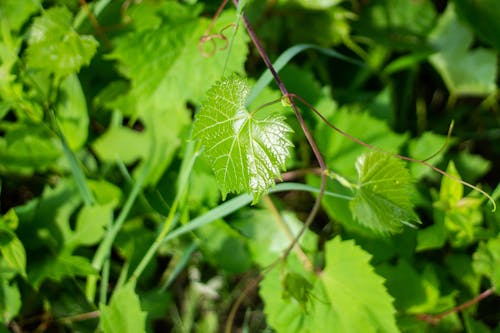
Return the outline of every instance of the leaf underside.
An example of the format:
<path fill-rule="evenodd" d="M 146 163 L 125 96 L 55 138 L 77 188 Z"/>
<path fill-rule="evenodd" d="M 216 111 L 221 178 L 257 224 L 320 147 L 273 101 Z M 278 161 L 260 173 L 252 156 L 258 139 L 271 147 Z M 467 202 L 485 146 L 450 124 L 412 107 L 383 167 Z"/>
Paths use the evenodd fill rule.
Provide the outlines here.
<path fill-rule="evenodd" d="M 247 83 L 236 75 L 216 83 L 208 92 L 195 121 L 193 135 L 201 140 L 205 155 L 209 160 L 224 198 L 229 193 L 252 192 L 254 199 L 254 204 L 275 182 L 275 178 L 280 178 L 280 171 L 285 169 L 285 162 L 292 144 L 287 135 L 293 130 L 285 123 L 283 115 L 271 115 L 261 118 L 245 109 L 245 103 L 250 90 Z"/>

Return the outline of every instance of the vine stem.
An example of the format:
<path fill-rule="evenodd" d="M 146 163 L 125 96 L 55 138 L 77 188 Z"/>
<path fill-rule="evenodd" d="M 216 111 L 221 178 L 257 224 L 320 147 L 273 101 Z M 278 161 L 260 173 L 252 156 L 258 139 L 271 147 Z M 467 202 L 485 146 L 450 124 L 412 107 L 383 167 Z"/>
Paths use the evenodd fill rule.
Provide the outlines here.
<path fill-rule="evenodd" d="M 319 210 L 326 187 L 327 176 L 326 173 L 326 164 L 313 137 L 306 124 L 294 100 L 289 98 L 289 102 L 295 114 L 303 132 L 312 150 L 321 171 L 321 181 L 320 188 L 312 208 L 301 229 L 289 246 L 283 253 L 281 257 L 269 266 L 243 290 L 233 306 L 226 322 L 225 332 L 230 333 L 232 329 L 232 325 L 236 312 L 248 291 L 256 287 L 265 274 L 272 270 L 277 264 L 287 257 L 297 244 L 301 237 L 313 222 Z M 260 41 L 256 35 L 249 21 L 244 13 L 241 13 L 241 18 L 250 37 L 259 54 L 273 77 L 283 96 L 288 96 L 290 95 L 287 89 L 273 65 L 263 47 Z M 238 8 L 239 0 L 233 0 L 233 4 Z"/>
<path fill-rule="evenodd" d="M 472 299 L 453 308 L 443 312 L 435 315 L 427 314 L 421 314 L 417 316 L 418 319 L 429 323 L 435 325 L 439 323 L 442 319 L 451 314 L 460 312 L 465 309 L 478 303 L 491 295 L 495 292 L 495 288 L 493 287 L 486 290 Z"/>
<path fill-rule="evenodd" d="M 480 193 L 488 199 L 492 205 L 492 212 L 496 211 L 496 202 L 490 195 L 480 188 L 465 181 L 427 162 L 428 160 L 437 154 L 434 154 L 424 160 L 421 160 L 395 153 L 390 152 L 379 147 L 374 146 L 361 140 L 338 128 L 309 103 L 301 97 L 295 94 L 289 94 L 285 97 L 290 101 L 297 99 L 311 110 L 328 126 L 343 136 L 352 141 L 371 150 L 383 152 L 391 155 L 396 158 L 425 166 L 442 175 Z M 453 123 L 452 123 L 448 132 L 448 136 L 449 136 L 453 127 Z"/>
<path fill-rule="evenodd" d="M 319 210 L 326 186 L 326 164 L 312 135 L 304 121 L 304 120 L 295 102 L 290 99 L 290 104 L 297 118 L 307 140 L 313 152 L 321 170 L 321 181 L 320 190 L 313 206 L 305 222 L 303 227 L 290 245 L 284 253 L 282 258 L 286 258 L 294 247 L 300 238 L 314 220 Z M 265 51 L 260 41 L 256 35 L 247 17 L 242 12 L 241 17 L 246 29 L 253 43 L 265 64 L 271 73 L 283 96 L 288 96 L 290 95 L 288 91 Z M 239 0 L 232 0 L 237 8 Z"/>

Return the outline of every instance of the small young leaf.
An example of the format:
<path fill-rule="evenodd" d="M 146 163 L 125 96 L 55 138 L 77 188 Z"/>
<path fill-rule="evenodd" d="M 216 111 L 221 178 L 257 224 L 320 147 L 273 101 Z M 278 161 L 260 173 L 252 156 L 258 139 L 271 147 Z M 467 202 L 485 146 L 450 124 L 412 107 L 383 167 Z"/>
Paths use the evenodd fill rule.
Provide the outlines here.
<path fill-rule="evenodd" d="M 358 182 L 356 194 L 354 198 L 350 203 L 350 208 L 353 215 L 359 222 L 375 230 L 383 233 L 394 232 L 401 228 L 402 224 L 410 224 L 418 220 L 418 216 L 414 213 L 412 204 L 410 200 L 410 189 L 411 179 L 408 171 L 404 166 L 402 162 L 385 153 L 379 152 L 373 152 L 366 155 L 362 155 L 356 162 L 356 167 L 358 174 Z"/>
<path fill-rule="evenodd" d="M 31 68 L 36 68 L 45 69 L 61 77 L 78 72 L 82 66 L 89 64 L 97 48 L 98 42 L 91 36 L 80 36 L 72 27 L 72 14 L 64 7 L 54 7 L 46 11 L 43 15 L 35 19 L 31 29 L 27 51 L 27 65 Z"/>
<path fill-rule="evenodd" d="M 217 83 L 209 90 L 195 121 L 193 135 L 200 139 L 205 149 L 205 153 L 209 160 L 224 198 L 231 192 L 239 193 L 243 191 L 252 192 L 255 203 L 266 190 L 274 184 L 274 179 L 280 176 L 280 170 L 284 169 L 289 150 L 292 144 L 286 135 L 293 130 L 284 122 L 284 117 L 279 115 L 271 115 L 261 119 L 246 110 L 245 105 L 249 90 L 246 82 L 236 76 L 232 76 Z"/>
<path fill-rule="evenodd" d="M 132 284 L 127 284 L 114 292 L 113 296 L 109 305 L 101 305 L 101 326 L 104 333 L 137 333 L 146 332 L 145 324 L 146 318 L 146 313 L 141 310 L 139 297 L 137 295 L 134 291 Z"/>

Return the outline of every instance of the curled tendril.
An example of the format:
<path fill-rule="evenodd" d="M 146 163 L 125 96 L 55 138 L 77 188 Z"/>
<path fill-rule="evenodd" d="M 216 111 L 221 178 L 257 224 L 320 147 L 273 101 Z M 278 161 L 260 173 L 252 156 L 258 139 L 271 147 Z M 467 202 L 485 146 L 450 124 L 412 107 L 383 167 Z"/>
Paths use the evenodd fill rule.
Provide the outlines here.
<path fill-rule="evenodd" d="M 210 57 L 214 55 L 217 50 L 223 50 L 227 49 L 229 45 L 229 41 L 225 33 L 226 30 L 231 27 L 235 27 L 236 29 L 236 24 L 232 23 L 221 29 L 219 33 L 211 34 L 206 34 L 201 37 L 200 38 L 198 45 L 199 52 L 205 57 Z M 203 46 L 208 42 L 212 42 L 212 47 L 208 53 Z M 217 49 L 216 41 L 217 39 L 221 40 L 225 43 Z"/>

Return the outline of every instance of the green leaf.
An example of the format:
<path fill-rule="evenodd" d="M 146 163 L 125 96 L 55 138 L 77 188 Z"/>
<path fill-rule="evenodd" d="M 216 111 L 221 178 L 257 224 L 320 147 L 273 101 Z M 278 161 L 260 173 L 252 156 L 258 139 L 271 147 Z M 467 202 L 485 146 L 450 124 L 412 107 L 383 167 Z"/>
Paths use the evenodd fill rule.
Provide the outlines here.
<path fill-rule="evenodd" d="M 0 230 L 0 251 L 5 262 L 7 267 L 11 268 L 19 273 L 23 276 L 26 276 L 26 252 L 22 243 L 19 239 L 14 233 L 14 232 L 3 226 Z"/>
<path fill-rule="evenodd" d="M 30 33 L 26 52 L 28 68 L 43 69 L 55 74 L 59 77 L 63 77 L 70 74 L 78 72 L 82 66 L 88 65 L 96 50 L 98 45 L 97 41 L 91 36 L 79 36 L 77 32 L 72 28 L 72 14 L 64 7 L 54 7 L 45 11 L 42 15 L 34 20 Z"/>
<path fill-rule="evenodd" d="M 395 49 L 421 49 L 426 47 L 424 40 L 429 31 L 434 27 L 436 18 L 436 11 L 431 0 L 426 0 L 415 1 L 411 0 L 380 0 L 371 2 L 364 6 L 362 11 L 360 17 L 354 25 L 361 33 L 374 39 L 388 48 Z"/>
<path fill-rule="evenodd" d="M 374 273 L 373 268 L 370 264 L 370 255 L 357 246 L 352 241 L 342 241 L 338 237 L 326 243 L 325 254 L 326 266 L 320 274 L 313 275 L 302 267 L 294 255 L 289 256 L 287 266 L 288 272 L 282 277 L 276 268 L 269 272 L 261 283 L 260 294 L 265 304 L 265 311 L 268 322 L 277 332 L 334 332 L 338 333 L 365 332 L 385 332 L 389 333 L 398 332 L 395 320 L 395 311 L 392 304 L 392 299 L 383 285 L 384 279 Z M 293 277 L 287 284 L 287 276 Z"/>
<path fill-rule="evenodd" d="M 127 34 L 116 41 L 116 46 L 109 58 L 118 60 L 120 70 L 132 83 L 131 94 L 136 98 L 137 104 L 140 108 L 138 115 L 145 113 L 151 107 L 164 109 L 174 109 L 183 107 L 188 100 L 192 102 L 199 102 L 205 93 L 220 77 L 224 70 L 231 72 L 244 73 L 244 66 L 247 50 L 247 38 L 242 28 L 238 30 L 226 68 L 223 67 L 228 53 L 218 49 L 211 57 L 203 57 L 198 48 L 199 40 L 210 23 L 205 19 L 193 19 L 190 14 L 183 18 L 176 18 L 175 22 L 164 22 L 160 27 Z M 234 21 L 235 17 L 234 11 L 228 9 L 218 18 L 213 30 L 218 31 Z M 184 80 L 187 84 L 179 84 L 179 80 Z M 222 46 L 217 43 L 217 47 Z"/>
<path fill-rule="evenodd" d="M 206 256 L 208 262 L 212 264 L 213 266 L 230 273 L 242 273 L 248 271 L 252 264 L 249 252 L 245 243 L 244 238 L 231 228 L 223 221 L 218 220 L 211 224 L 199 228 L 196 233 L 200 241 L 200 248 Z"/>
<path fill-rule="evenodd" d="M 46 279 L 50 279 L 56 281 L 61 281 L 63 278 L 68 277 L 96 275 L 97 273 L 87 258 L 80 256 L 75 256 L 63 254 L 56 257 L 50 257 L 43 260 L 39 260 L 32 265 L 28 273 L 28 281 L 36 288 Z"/>
<path fill-rule="evenodd" d="M 146 332 L 146 312 L 141 311 L 140 300 L 134 290 L 134 285 L 130 283 L 114 291 L 110 304 L 108 305 L 101 304 L 100 308 L 101 312 L 101 327 L 104 333 L 139 333 Z"/>
<path fill-rule="evenodd" d="M 358 108 L 354 107 L 343 107 L 337 110 L 329 104 L 325 109 L 320 108 L 329 121 L 345 132 L 365 142 L 377 147 L 390 151 L 396 152 L 402 144 L 406 141 L 407 135 L 403 135 L 393 132 L 386 122 L 373 117 L 367 112 L 359 112 Z M 321 121 L 316 128 L 315 133 L 315 138 L 329 168 L 340 174 L 345 178 L 352 179 L 356 177 L 356 173 L 353 167 L 352 167 L 358 158 L 362 153 L 366 152 L 366 148 L 340 135 L 326 125 Z"/>
<path fill-rule="evenodd" d="M 333 310 L 340 319 L 336 326 L 338 329 L 331 329 L 332 332 L 398 332 L 395 322 L 395 311 L 392 304 L 393 300 L 384 286 L 384 279 L 376 274 L 370 264 L 370 255 L 364 251 L 352 241 L 343 241 L 338 237 L 326 243 L 325 252 L 326 265 L 321 277 L 326 294 Z M 317 333 L 325 330 L 316 330 Z"/>
<path fill-rule="evenodd" d="M 21 294 L 18 287 L 16 283 L 12 282 L 10 283 L 6 279 L 0 278 L 0 326 L 2 321 L 8 323 L 16 316 L 21 308 Z"/>
<path fill-rule="evenodd" d="M 387 154 L 380 152 L 374 152 L 361 156 L 356 163 L 356 167 L 358 174 L 358 182 L 354 199 L 350 203 L 350 207 L 353 215 L 359 222 L 381 233 L 394 232 L 400 229 L 403 224 L 410 225 L 415 222 L 419 222 L 418 217 L 413 210 L 413 205 L 410 200 L 411 190 L 411 179 L 408 171 L 404 166 L 403 162 Z"/>
<path fill-rule="evenodd" d="M 56 112 L 60 127 L 71 149 L 76 150 L 83 146 L 87 138 L 89 121 L 85 97 L 79 80 L 76 75 L 69 75 L 61 84 Z"/>
<path fill-rule="evenodd" d="M 276 178 L 280 177 L 280 170 L 284 169 L 292 142 L 286 137 L 291 130 L 284 121 L 284 117 L 279 115 L 269 115 L 261 120 L 256 113 L 249 113 L 245 108 L 245 104 L 249 89 L 245 81 L 235 76 L 217 82 L 209 91 L 194 122 L 193 136 L 200 139 L 205 149 L 205 153 L 209 160 L 224 198 L 229 193 L 234 192 L 239 193 L 244 191 L 251 192 L 254 198 L 254 204 L 274 183 Z"/>
<path fill-rule="evenodd" d="M 40 0 L 25 0 L 21 1 L 15 0 L 2 0 L 0 3 L 0 21 L 6 20 L 12 30 L 19 30 L 28 18 L 40 8 Z"/>
<path fill-rule="evenodd" d="M 467 196 L 463 198 L 464 185 L 455 180 L 448 177 L 443 177 L 439 195 L 439 200 L 434 203 L 435 211 L 434 209 L 435 221 L 444 220 L 444 225 L 452 245 L 458 247 L 464 246 L 473 243 L 481 233 L 481 226 L 483 218 L 480 207 L 483 200 L 473 196 L 477 193 L 472 192 Z M 447 167 L 446 172 L 457 179 L 461 179 L 452 160 Z"/>
<path fill-rule="evenodd" d="M 5 136 L 0 138 L 0 170 L 21 173 L 31 173 L 35 170 L 43 170 L 58 159 L 61 155 L 61 151 L 53 134 L 48 128 L 41 124 L 35 124 L 18 122 L 11 125 L 7 125 Z"/>
<path fill-rule="evenodd" d="M 473 256 L 473 267 L 475 272 L 483 275 L 490 279 L 493 286 L 497 289 L 500 284 L 500 237 L 496 236 L 498 237 L 490 239 L 488 241 L 480 243 L 478 248 Z"/>
<path fill-rule="evenodd" d="M 94 245 L 101 240 L 106 230 L 105 229 L 113 220 L 113 206 L 108 204 L 109 205 L 103 205 L 83 206 L 78 215 L 76 225 L 76 230 L 69 237 L 67 241 L 66 248 L 71 248 L 78 245 L 86 245 L 84 246 Z"/>
<path fill-rule="evenodd" d="M 251 209 L 240 212 L 231 222 L 231 226 L 237 229 L 241 234 L 247 238 L 248 246 L 253 258 L 253 261 L 262 267 L 266 267 L 276 260 L 291 243 L 290 237 L 285 232 L 278 224 L 274 215 L 268 210 Z M 303 224 L 292 211 L 281 211 L 280 213 L 284 222 L 285 222 L 292 235 L 296 236 L 299 232 Z M 299 243 L 302 249 L 307 253 L 314 253 L 317 247 L 317 236 L 309 230 L 306 230 L 301 238 Z"/>
<path fill-rule="evenodd" d="M 148 149 L 146 148 L 149 144 L 148 137 L 141 132 L 135 131 L 129 128 L 121 126 L 117 126 L 111 128 L 105 133 L 93 142 L 92 146 L 100 160 L 108 162 L 115 162 L 118 160 L 127 164 L 134 162 L 139 159 L 147 157 Z"/>
<path fill-rule="evenodd" d="M 410 140 L 408 147 L 408 156 L 417 159 L 426 159 L 442 148 L 446 141 L 446 137 L 429 132 L 426 132 L 420 137 Z M 419 179 L 425 176 L 431 176 L 435 174 L 429 167 L 416 163 L 411 163 L 409 166 L 411 173 L 414 178 Z M 438 154 L 426 162 L 435 165 L 440 162 L 447 148 L 443 150 L 438 153 Z"/>
<path fill-rule="evenodd" d="M 496 53 L 489 49 L 479 48 L 469 50 L 473 42 L 473 35 L 464 24 L 458 21 L 455 11 L 453 3 L 450 3 L 429 38 L 431 43 L 438 52 L 430 58 L 431 63 L 441 75 L 447 87 L 453 95 L 483 95 L 490 94 L 496 91 L 497 64 L 497 57 Z"/>
<path fill-rule="evenodd" d="M 438 280 L 436 274 L 430 269 L 426 269 L 419 274 L 406 260 L 400 260 L 395 266 L 385 264 L 377 268 L 377 272 L 386 278 L 386 286 L 391 295 L 395 297 L 395 306 L 399 311 L 410 314 L 426 313 L 435 311 L 439 301 L 440 293 Z"/>
<path fill-rule="evenodd" d="M 456 10 L 461 17 L 468 21 L 469 25 L 483 41 L 487 42 L 493 46 L 498 50 L 500 50 L 500 22 L 498 18 L 498 13 L 500 13 L 500 3 L 496 0 L 455 0 Z"/>

